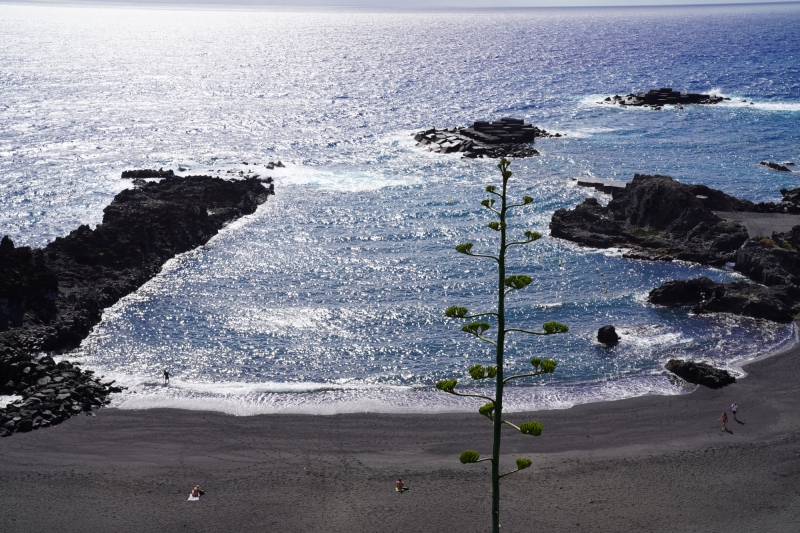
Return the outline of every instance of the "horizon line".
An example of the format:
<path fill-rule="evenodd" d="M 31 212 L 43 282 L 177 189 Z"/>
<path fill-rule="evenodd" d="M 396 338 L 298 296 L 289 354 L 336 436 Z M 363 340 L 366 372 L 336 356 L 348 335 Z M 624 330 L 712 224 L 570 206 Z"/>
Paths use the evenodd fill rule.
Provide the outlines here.
<path fill-rule="evenodd" d="M 533 10 L 538 9 L 559 10 L 599 9 L 620 8 L 633 9 L 725 7 L 760 7 L 800 5 L 800 0 L 769 0 L 764 2 L 748 0 L 739 2 L 728 0 L 700 2 L 670 2 L 653 4 L 635 3 L 626 4 L 622 3 L 597 4 L 586 4 L 558 5 L 475 5 L 463 6 L 449 5 L 446 0 L 440 5 L 375 5 L 371 3 L 345 3 L 349 0 L 342 0 L 343 3 L 313 3 L 319 0 L 302 0 L 299 4 L 287 3 L 283 0 L 275 2 L 268 0 L 0 0 L 0 5 L 5 4 L 32 6 L 75 7 L 106 7 L 179 8 L 206 8 L 219 9 L 232 8 L 313 9 L 317 8 L 372 9 L 378 10 L 425 11 L 445 10 L 449 11 L 468 10 L 488 11 L 495 10 Z"/>

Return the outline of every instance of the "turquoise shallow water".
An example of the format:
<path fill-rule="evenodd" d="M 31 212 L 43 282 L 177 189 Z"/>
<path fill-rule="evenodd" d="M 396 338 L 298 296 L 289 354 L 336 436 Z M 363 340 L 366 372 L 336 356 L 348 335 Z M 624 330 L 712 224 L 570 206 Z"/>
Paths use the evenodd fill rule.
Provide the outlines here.
<path fill-rule="evenodd" d="M 466 240 L 492 246 L 480 203 L 485 185 L 497 181 L 495 163 L 427 153 L 415 148 L 411 133 L 429 125 L 445 127 L 514 115 L 567 137 L 536 141 L 542 157 L 514 161 L 514 193 L 534 196 L 534 206 L 514 220 L 515 227 L 546 232 L 551 213 L 597 193 L 576 187 L 571 177 L 588 176 L 629 180 L 635 172 L 668 174 L 684 182 L 703 183 L 751 200 L 778 200 L 780 187 L 799 187 L 797 175 L 773 172 L 759 165 L 760 160 L 800 162 L 799 6 L 701 8 L 407 12 L 328 10 L 295 12 L 0 6 L 0 162 L 0 231 L 21 244 L 39 246 L 83 223 L 99 223 L 103 207 L 126 185 L 118 175 L 127 168 L 184 166 L 194 173 L 248 172 L 274 176 L 277 195 L 254 215 L 231 224 L 208 246 L 171 261 L 159 277 L 109 311 L 76 357 L 131 387 L 116 403 L 121 407 L 170 406 L 222 410 L 231 413 L 468 410 L 473 405 L 436 392 L 432 383 L 445 377 L 465 377 L 469 364 L 489 361 L 490 354 L 443 317 L 442 310 L 451 304 L 490 305 L 487 265 L 457 255 L 452 246 Z M 513 257 L 513 272 L 531 274 L 536 283 L 511 299 L 512 319 L 525 326 L 556 319 L 571 326 L 570 334 L 539 339 L 513 338 L 508 351 L 508 368 L 521 371 L 533 354 L 556 357 L 559 371 L 543 381 L 513 387 L 508 399 L 513 409 L 553 408 L 635 395 L 685 392 L 666 377 L 661 366 L 670 357 L 692 357 L 730 368 L 795 342 L 794 328 L 727 316 L 691 316 L 685 311 L 654 308 L 645 302 L 648 291 L 667 280 L 702 275 L 721 281 L 735 279 L 733 272 L 682 263 L 654 264 L 622 259 L 618 251 L 596 251 L 547 237 Z M 723 105 L 654 111 L 597 105 L 603 96 L 664 87 L 730 96 Z M 609 351 L 593 341 L 598 326 L 614 323 L 624 339 Z M 160 387 L 162 369 L 171 369 L 173 387 Z M 281 159 L 287 168 L 266 171 L 264 163 Z"/>

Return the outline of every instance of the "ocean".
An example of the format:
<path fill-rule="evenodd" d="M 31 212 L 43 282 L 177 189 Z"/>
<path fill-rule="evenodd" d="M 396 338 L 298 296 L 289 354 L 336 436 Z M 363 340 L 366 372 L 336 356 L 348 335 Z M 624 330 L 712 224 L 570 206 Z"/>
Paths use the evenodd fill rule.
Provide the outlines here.
<path fill-rule="evenodd" d="M 466 240 L 489 252 L 494 244 L 481 203 L 486 185 L 499 182 L 497 162 L 430 153 L 417 148 L 411 134 L 430 126 L 441 128 L 512 116 L 566 136 L 535 141 L 540 157 L 512 160 L 511 194 L 533 196 L 533 206 L 510 219 L 510 232 L 541 231 L 545 238 L 510 255 L 510 273 L 530 274 L 534 284 L 508 298 L 510 322 L 531 329 L 553 319 L 571 326 L 568 334 L 532 338 L 512 336 L 506 350 L 508 371 L 525 371 L 534 355 L 558 360 L 556 373 L 508 387 L 506 410 L 552 409 L 648 394 L 677 395 L 692 389 L 669 378 L 662 365 L 670 358 L 691 358 L 740 372 L 743 364 L 796 343 L 796 327 L 725 315 L 694 316 L 688 310 L 657 308 L 646 303 L 648 291 L 666 281 L 704 275 L 721 282 L 742 279 L 730 269 L 623 259 L 621 250 L 595 250 L 548 237 L 553 210 L 572 207 L 591 195 L 604 204 L 610 196 L 575 185 L 576 176 L 630 181 L 635 173 L 665 174 L 687 183 L 701 183 L 753 201 L 779 201 L 779 189 L 800 187 L 799 174 L 775 172 L 758 164 L 800 160 L 800 5 L 645 8 L 477 10 L 242 9 L 0 5 L 0 231 L 18 245 L 41 246 L 83 224 L 98 225 L 104 208 L 129 182 L 119 178 L 123 170 L 141 168 L 187 169 L 182 174 L 273 176 L 276 194 L 254 214 L 230 224 L 206 246 L 169 261 L 160 275 L 110 309 L 79 350 L 64 356 L 128 387 L 112 404 L 123 409 L 166 407 L 213 410 L 234 414 L 473 411 L 481 401 L 449 396 L 434 388 L 436 380 L 457 377 L 466 390 L 484 391 L 466 372 L 473 363 L 492 364 L 490 346 L 470 340 L 442 311 L 452 304 L 478 311 L 492 307 L 493 272 L 488 263 L 456 254 L 454 246 Z M 724 104 L 657 111 L 597 104 L 604 97 L 662 87 L 729 96 Z M 595 341 L 598 327 L 612 323 L 623 338 L 613 349 Z M 172 373 L 171 386 L 162 386 L 162 370 Z M 286 168 L 266 169 L 270 161 L 282 161 Z"/>

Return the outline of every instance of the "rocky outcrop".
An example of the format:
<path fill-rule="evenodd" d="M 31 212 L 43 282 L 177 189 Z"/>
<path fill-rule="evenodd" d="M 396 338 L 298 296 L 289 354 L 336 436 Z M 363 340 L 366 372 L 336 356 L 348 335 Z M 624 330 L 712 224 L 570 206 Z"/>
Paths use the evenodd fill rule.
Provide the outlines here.
<path fill-rule="evenodd" d="M 786 233 L 774 233 L 771 238 L 748 238 L 746 227 L 736 222 L 720 218 L 715 212 L 795 213 L 799 206 L 790 202 L 800 196 L 796 191 L 783 191 L 784 203 L 756 203 L 739 199 L 703 185 L 683 185 L 666 176 L 637 175 L 625 187 L 611 189 L 612 200 L 604 207 L 594 198 L 589 198 L 572 210 L 559 209 L 553 215 L 550 226 L 552 236 L 599 248 L 622 247 L 629 250 L 623 257 L 647 260 L 667 260 L 678 259 L 711 265 L 733 263 L 735 269 L 765 287 L 749 283 L 717 284 L 705 278 L 680 282 L 669 282 L 651 292 L 650 301 L 658 305 L 691 305 L 696 313 L 724 312 L 788 323 L 800 309 L 800 225 Z"/>
<path fill-rule="evenodd" d="M 103 222 L 94 229 L 84 225 L 40 249 L 16 247 L 7 236 L 0 243 L 0 385 L 5 391 L 23 394 L 26 400 L 47 385 L 44 375 L 33 384 L 28 380 L 31 370 L 23 371 L 19 368 L 36 368 L 43 365 L 31 366 L 38 352 L 63 352 L 77 347 L 100 320 L 102 310 L 134 291 L 159 272 L 168 259 L 204 244 L 230 221 L 251 213 L 273 193 L 273 186 L 265 187 L 261 181 L 253 178 L 232 181 L 206 176 L 177 177 L 169 175 L 160 182 L 141 182 L 136 188 L 121 191 L 104 211 Z M 47 371 L 37 368 L 36 374 Z"/>
<path fill-rule="evenodd" d="M 792 286 L 800 288 L 800 226 L 794 226 L 791 232 L 781 233 L 773 233 L 772 238 L 750 239 L 736 252 L 734 269 L 738 271 L 759 283 L 770 286 Z"/>
<path fill-rule="evenodd" d="M 633 106 L 637 107 L 641 106 L 650 107 L 654 109 L 659 109 L 665 105 L 669 105 L 680 106 L 684 104 L 714 104 L 731 99 L 714 95 L 673 91 L 672 88 L 662 88 L 658 89 L 654 89 L 644 93 L 630 93 L 624 96 L 616 95 L 613 97 L 608 97 L 597 103 L 604 104 L 614 104 L 624 107 L 629 106 Z"/>
<path fill-rule="evenodd" d="M 692 311 L 698 314 L 717 312 L 723 312 L 784 323 L 789 323 L 800 309 L 789 287 L 768 287 L 746 282 L 738 282 L 727 284 L 719 284 L 705 277 L 695 279 L 670 281 L 651 291 L 648 297 L 649 302 L 658 305 L 674 307 L 679 306 L 692 306 Z"/>
<path fill-rule="evenodd" d="M 429 151 L 440 153 L 462 153 L 463 157 L 472 158 L 528 157 L 540 154 L 531 146 L 537 137 L 562 137 L 557 133 L 553 134 L 526 123 L 521 119 L 507 117 L 495 122 L 477 121 L 470 127 L 456 127 L 440 130 L 433 128 L 413 134 L 418 147 L 424 147 Z"/>
<path fill-rule="evenodd" d="M 789 190 L 782 188 L 780 191 L 782 198 L 783 202 L 791 204 L 795 206 L 800 206 L 800 188 L 797 188 Z"/>
<path fill-rule="evenodd" d="M 608 346 L 612 346 L 616 344 L 619 340 L 619 335 L 617 334 L 613 325 L 607 325 L 599 328 L 597 335 L 597 339 L 599 342 Z"/>
<path fill-rule="evenodd" d="M 736 251 L 747 239 L 747 230 L 739 224 L 723 220 L 711 210 L 723 205 L 731 211 L 754 204 L 742 201 L 703 186 L 686 186 L 666 176 L 637 174 L 624 188 L 613 190 L 611 201 L 604 208 L 595 198 L 589 198 L 572 210 L 559 209 L 553 215 L 550 226 L 552 236 L 599 248 L 626 247 L 653 259 L 679 259 L 714 265 L 721 265 L 731 261 Z"/>
<path fill-rule="evenodd" d="M 690 383 L 702 385 L 715 389 L 720 388 L 735 382 L 735 378 L 726 370 L 715 368 L 705 363 L 698 363 L 676 359 L 671 359 L 666 363 L 665 368 L 679 377 Z"/>
<path fill-rule="evenodd" d="M 792 172 L 792 170 L 785 166 L 777 163 L 771 162 L 762 161 L 760 164 L 766 166 L 771 169 L 778 171 L 785 172 Z"/>

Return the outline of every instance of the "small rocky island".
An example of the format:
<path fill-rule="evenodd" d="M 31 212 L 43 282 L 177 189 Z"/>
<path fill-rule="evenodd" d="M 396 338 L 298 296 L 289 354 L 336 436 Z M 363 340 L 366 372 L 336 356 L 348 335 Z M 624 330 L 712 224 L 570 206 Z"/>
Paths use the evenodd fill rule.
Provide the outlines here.
<path fill-rule="evenodd" d="M 670 88 L 661 88 L 642 93 L 630 93 L 624 96 L 616 95 L 612 97 L 608 97 L 597 103 L 604 104 L 613 104 L 625 107 L 629 106 L 640 107 L 650 107 L 654 109 L 660 109 L 665 105 L 681 106 L 685 104 L 716 104 L 725 100 L 731 99 L 714 95 L 674 91 Z"/>
<path fill-rule="evenodd" d="M 623 257 L 634 259 L 657 260 L 677 259 L 718 266 L 729 264 L 756 283 L 743 282 L 719 284 L 705 278 L 668 282 L 650 292 L 649 301 L 657 305 L 692 306 L 694 312 L 725 312 L 789 323 L 800 310 L 800 189 L 782 190 L 783 202 L 756 203 L 739 199 L 703 185 L 684 185 L 666 176 L 637 175 L 623 188 L 613 188 L 611 201 L 604 207 L 594 198 L 589 198 L 572 210 L 559 209 L 553 215 L 550 226 L 552 236 L 598 248 L 621 247 L 630 250 Z M 767 225 L 791 227 L 790 231 L 775 231 L 768 237 L 749 234 L 748 226 L 760 226 L 749 222 L 760 222 Z"/>
<path fill-rule="evenodd" d="M 158 181 L 137 181 L 135 188 L 121 191 L 104 211 L 103 222 L 94 229 L 84 225 L 40 249 L 16 246 L 7 235 L 0 242 L 0 393 L 19 395 L 23 398 L 0 409 L 0 436 L 50 426 L 82 412 L 89 412 L 109 402 L 108 394 L 121 390 L 67 361 L 56 362 L 43 352 L 57 354 L 76 348 L 101 319 L 103 310 L 134 291 L 158 273 L 166 261 L 179 254 L 204 245 L 229 222 L 254 212 L 274 191 L 256 178 L 229 180 L 207 176 L 176 177 L 170 172 L 132 171 L 137 176 L 149 174 L 162 179 Z"/>
<path fill-rule="evenodd" d="M 532 157 L 540 153 L 531 146 L 537 137 L 562 137 L 559 133 L 551 134 L 544 130 L 524 122 L 524 120 L 506 117 L 494 122 L 477 121 L 468 127 L 456 127 L 439 130 L 432 128 L 413 134 L 418 146 L 437 153 L 463 153 L 463 157 L 469 158 Z"/>

